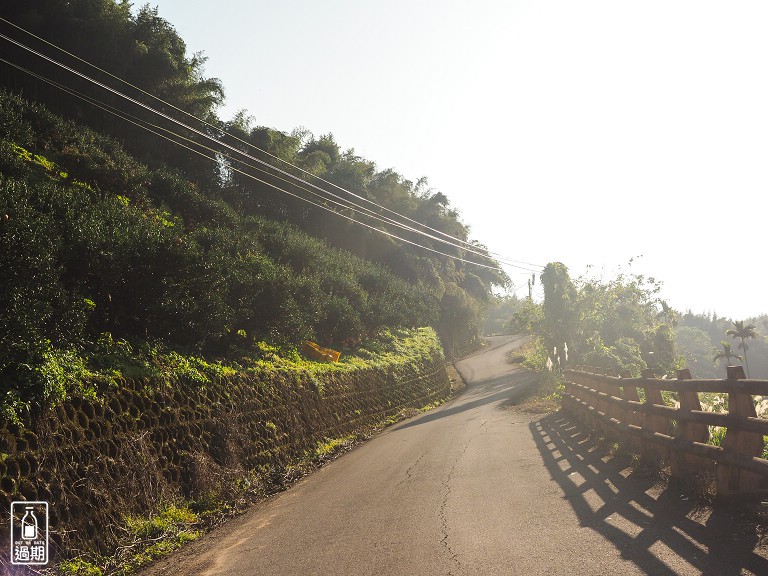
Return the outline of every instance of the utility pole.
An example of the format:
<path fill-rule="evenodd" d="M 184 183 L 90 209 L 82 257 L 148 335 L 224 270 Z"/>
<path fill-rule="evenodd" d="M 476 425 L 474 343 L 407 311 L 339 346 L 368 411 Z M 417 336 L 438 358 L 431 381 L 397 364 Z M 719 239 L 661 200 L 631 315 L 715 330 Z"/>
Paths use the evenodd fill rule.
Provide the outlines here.
<path fill-rule="evenodd" d="M 535 283 L 535 273 L 533 273 L 531 279 L 528 280 L 529 301 L 532 300 L 532 290 Z"/>

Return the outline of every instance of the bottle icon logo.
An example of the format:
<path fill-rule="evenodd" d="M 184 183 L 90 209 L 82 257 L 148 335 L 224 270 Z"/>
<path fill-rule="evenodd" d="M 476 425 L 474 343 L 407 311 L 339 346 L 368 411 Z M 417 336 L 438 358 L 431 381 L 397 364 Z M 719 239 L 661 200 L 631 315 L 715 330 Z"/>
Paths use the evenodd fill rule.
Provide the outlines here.
<path fill-rule="evenodd" d="M 38 531 L 38 524 L 37 519 L 34 514 L 34 506 L 27 506 L 25 515 L 23 516 L 21 524 L 22 528 L 22 540 L 33 540 L 37 539 Z"/>
<path fill-rule="evenodd" d="M 15 565 L 48 565 L 48 544 L 49 528 L 48 503 L 43 501 L 17 501 L 11 503 L 10 552 L 11 563 Z"/>

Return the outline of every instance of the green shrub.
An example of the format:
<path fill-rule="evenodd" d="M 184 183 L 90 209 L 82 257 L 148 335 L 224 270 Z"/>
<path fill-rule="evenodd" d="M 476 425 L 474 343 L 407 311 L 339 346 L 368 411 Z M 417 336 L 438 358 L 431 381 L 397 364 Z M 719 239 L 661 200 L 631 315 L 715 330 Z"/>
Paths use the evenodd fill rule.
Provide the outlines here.
<path fill-rule="evenodd" d="M 61 576 L 102 576 L 103 572 L 101 568 L 83 559 L 78 558 L 76 559 L 61 561 L 57 566 L 57 574 Z"/>
<path fill-rule="evenodd" d="M 92 393 L 95 386 L 117 382 L 120 377 L 139 378 L 176 371 L 201 384 L 251 355 L 260 359 L 259 341 L 278 346 L 288 357 L 304 339 L 347 350 L 376 337 L 382 330 L 434 325 L 459 345 L 477 333 L 478 302 L 455 282 L 446 282 L 442 301 L 426 283 L 410 283 L 383 267 L 309 236 L 290 224 L 237 212 L 216 193 L 205 193 L 172 168 L 150 169 L 134 160 L 116 142 L 0 91 L 0 241 L 0 264 L 5 281 L 0 289 L 0 376 L 16 396 L 7 398 L 5 407 Z M 478 288 L 478 277 L 466 284 Z"/>

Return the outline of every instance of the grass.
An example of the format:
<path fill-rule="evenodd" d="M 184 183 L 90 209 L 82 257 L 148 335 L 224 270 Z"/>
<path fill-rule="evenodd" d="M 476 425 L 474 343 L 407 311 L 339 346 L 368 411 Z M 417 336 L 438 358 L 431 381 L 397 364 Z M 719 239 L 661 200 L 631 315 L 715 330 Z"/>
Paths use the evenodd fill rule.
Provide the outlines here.
<path fill-rule="evenodd" d="M 103 333 L 93 345 L 83 350 L 59 350 L 49 344 L 44 356 L 45 362 L 37 369 L 45 386 L 48 400 L 53 406 L 74 398 L 86 398 L 98 402 L 105 390 L 122 385 L 123 378 L 160 382 L 181 376 L 194 385 L 203 388 L 222 378 L 228 378 L 241 374 L 262 376 L 266 379 L 276 374 L 305 377 L 318 393 L 323 394 L 323 377 L 329 374 L 379 368 L 406 374 L 412 366 L 426 364 L 442 347 L 433 328 L 415 328 L 413 329 L 383 330 L 356 349 L 346 351 L 338 363 L 320 362 L 303 357 L 297 348 L 285 346 L 280 347 L 260 342 L 237 359 L 207 359 L 173 350 L 158 342 L 130 343 L 122 339 L 116 339 L 109 333 Z M 20 423 L 23 416 L 30 412 L 31 406 L 20 399 L 17 394 L 10 392 L 0 396 L 0 417 L 11 422 Z"/>
<path fill-rule="evenodd" d="M 127 576 L 134 573 L 154 560 L 167 554 L 196 539 L 203 533 L 204 525 L 199 515 L 193 511 L 188 504 L 175 503 L 164 506 L 158 513 L 145 517 L 127 514 L 120 529 L 124 534 L 124 543 L 113 557 L 94 555 L 65 560 L 59 563 L 54 570 L 46 572 L 58 576 Z"/>
<path fill-rule="evenodd" d="M 320 442 L 313 452 L 307 455 L 313 461 L 320 463 L 330 460 L 341 453 L 349 450 L 356 444 L 365 439 L 365 437 L 359 434 L 350 434 L 341 438 L 326 439 L 322 442 Z"/>
<path fill-rule="evenodd" d="M 57 567 L 57 574 L 64 576 L 103 576 L 104 573 L 101 567 L 96 565 L 91 562 L 81 558 L 76 558 L 78 559 L 67 560 L 60 563 Z"/>
<path fill-rule="evenodd" d="M 561 371 L 557 369 L 550 370 L 546 368 L 547 353 L 540 338 L 534 336 L 521 348 L 508 352 L 507 357 L 507 363 L 520 365 L 533 373 L 537 382 L 532 386 L 521 396 L 517 398 L 514 407 L 523 412 L 534 414 L 549 414 L 557 411 L 561 405 L 560 401 L 563 388 L 563 379 Z"/>

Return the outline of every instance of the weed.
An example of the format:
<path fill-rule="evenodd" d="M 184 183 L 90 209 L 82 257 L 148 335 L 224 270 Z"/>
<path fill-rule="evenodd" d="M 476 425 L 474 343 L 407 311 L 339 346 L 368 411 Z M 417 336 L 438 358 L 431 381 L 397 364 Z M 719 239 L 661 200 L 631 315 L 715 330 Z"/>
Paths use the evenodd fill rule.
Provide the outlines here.
<path fill-rule="evenodd" d="M 115 571 L 110 573 L 119 576 L 130 574 L 159 557 L 163 556 L 185 544 L 198 538 L 202 532 L 198 529 L 200 523 L 198 515 L 187 505 L 178 505 L 172 504 L 165 507 L 157 514 L 147 517 L 128 515 L 124 517 L 124 525 L 123 529 L 129 537 L 129 543 L 121 547 L 117 556 L 120 567 Z"/>
<path fill-rule="evenodd" d="M 90 562 L 81 558 L 75 558 L 77 559 L 66 560 L 57 564 L 57 573 L 61 576 L 103 576 L 103 571 L 101 567 L 97 566 Z"/>
<path fill-rule="evenodd" d="M 147 518 L 143 518 L 135 516 L 125 516 L 126 529 L 137 538 L 141 539 L 154 538 L 176 531 L 181 526 L 194 525 L 198 520 L 195 513 L 187 507 L 178 507 L 175 505 L 171 505 L 163 509 L 159 514 Z"/>
<path fill-rule="evenodd" d="M 46 341 L 46 348 L 42 354 L 42 362 L 35 370 L 42 385 L 44 397 L 53 402 L 59 402 L 63 400 L 69 395 L 73 394 L 80 397 L 95 398 L 96 394 L 95 388 L 87 383 L 93 381 L 96 375 L 88 369 L 82 357 L 75 350 L 59 350 L 51 346 L 50 341 Z"/>
<path fill-rule="evenodd" d="M 351 447 L 360 437 L 356 434 L 351 434 L 340 438 L 328 439 L 327 438 L 316 447 L 314 453 L 315 459 L 321 462 L 329 459 L 338 454 L 338 453 Z"/>

